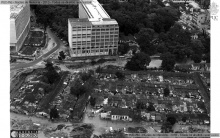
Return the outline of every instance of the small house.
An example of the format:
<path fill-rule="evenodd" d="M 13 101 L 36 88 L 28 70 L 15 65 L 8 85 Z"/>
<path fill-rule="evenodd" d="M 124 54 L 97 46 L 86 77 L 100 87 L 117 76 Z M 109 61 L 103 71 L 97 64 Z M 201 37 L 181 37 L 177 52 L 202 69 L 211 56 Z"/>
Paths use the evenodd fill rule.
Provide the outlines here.
<path fill-rule="evenodd" d="M 133 117 L 133 113 L 130 109 L 126 108 L 113 108 L 111 111 L 111 120 L 119 120 L 128 121 L 132 121 Z"/>

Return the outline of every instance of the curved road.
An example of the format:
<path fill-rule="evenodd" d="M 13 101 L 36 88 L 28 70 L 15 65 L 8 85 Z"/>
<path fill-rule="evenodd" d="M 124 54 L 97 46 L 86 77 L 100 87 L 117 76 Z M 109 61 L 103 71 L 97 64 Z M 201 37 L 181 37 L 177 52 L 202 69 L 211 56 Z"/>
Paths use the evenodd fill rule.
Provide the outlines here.
<path fill-rule="evenodd" d="M 37 59 L 33 61 L 32 62 L 19 64 L 11 67 L 10 69 L 13 70 L 24 68 L 27 68 L 32 66 L 38 63 L 44 59 L 45 58 L 49 56 L 53 53 L 63 45 L 62 41 L 48 28 L 47 27 L 47 32 L 49 36 L 49 37 L 53 38 L 55 42 L 57 45 L 57 46 L 53 48 L 48 52 L 45 54 L 41 56 Z"/>

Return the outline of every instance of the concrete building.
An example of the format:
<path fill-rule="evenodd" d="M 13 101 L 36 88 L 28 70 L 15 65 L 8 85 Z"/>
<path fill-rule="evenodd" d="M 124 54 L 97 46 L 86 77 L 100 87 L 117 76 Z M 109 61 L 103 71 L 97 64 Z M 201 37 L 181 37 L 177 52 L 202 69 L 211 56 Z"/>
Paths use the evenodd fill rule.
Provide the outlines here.
<path fill-rule="evenodd" d="M 17 4 L 19 5 L 10 5 L 10 50 L 15 52 L 19 51 L 22 46 L 23 43 L 30 29 L 30 8 L 29 4 L 24 4 L 26 5 Z"/>
<path fill-rule="evenodd" d="M 195 12 L 193 13 L 193 17 L 192 21 L 193 25 L 198 27 L 200 30 L 200 31 L 204 31 L 207 32 L 205 31 L 210 30 L 210 12 L 207 10 L 202 10 L 199 12 Z"/>
<path fill-rule="evenodd" d="M 70 53 L 72 57 L 94 56 L 101 55 L 113 55 L 117 53 L 118 49 L 119 29 L 118 24 L 116 20 L 110 18 L 110 17 L 103 8 L 97 0 L 81 0 L 79 4 L 79 19 L 68 19 L 68 38 L 70 49 Z"/>

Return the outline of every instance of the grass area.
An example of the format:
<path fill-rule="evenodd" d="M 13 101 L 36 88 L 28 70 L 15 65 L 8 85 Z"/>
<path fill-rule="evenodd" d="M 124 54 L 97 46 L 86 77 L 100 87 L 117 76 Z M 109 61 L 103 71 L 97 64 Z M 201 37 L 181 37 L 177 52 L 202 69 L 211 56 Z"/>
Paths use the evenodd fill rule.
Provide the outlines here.
<path fill-rule="evenodd" d="M 34 37 L 43 37 L 44 33 L 41 31 L 31 31 L 31 36 Z"/>
<path fill-rule="evenodd" d="M 45 34 L 41 31 L 30 31 L 26 39 L 25 40 L 21 50 L 20 49 L 21 54 L 27 55 L 31 55 L 36 51 L 38 47 L 44 47 L 46 43 L 46 36 L 43 35 Z"/>
<path fill-rule="evenodd" d="M 32 55 L 37 49 L 37 47 L 34 47 L 26 46 L 21 49 L 21 54 L 28 55 Z"/>

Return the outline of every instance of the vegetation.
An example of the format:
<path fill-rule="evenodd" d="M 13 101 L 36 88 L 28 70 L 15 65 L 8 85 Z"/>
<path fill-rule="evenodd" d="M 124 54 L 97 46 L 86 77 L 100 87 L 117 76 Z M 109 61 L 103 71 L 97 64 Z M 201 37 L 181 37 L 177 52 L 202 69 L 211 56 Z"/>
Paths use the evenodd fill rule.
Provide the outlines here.
<path fill-rule="evenodd" d="M 125 77 L 125 75 L 121 72 L 118 71 L 114 74 L 116 75 L 118 79 L 123 80 Z"/>
<path fill-rule="evenodd" d="M 44 73 L 44 77 L 45 76 L 47 81 L 48 81 L 49 84 L 53 84 L 55 81 L 60 80 L 60 76 L 57 72 L 53 66 L 53 63 L 52 63 L 48 61 L 45 65 L 45 69 L 48 70 Z"/>
<path fill-rule="evenodd" d="M 51 109 L 50 112 L 50 119 L 53 120 L 55 118 L 59 118 L 59 114 L 57 108 L 56 110 L 56 106 L 53 106 L 55 107 Z"/>
<path fill-rule="evenodd" d="M 130 61 L 127 62 L 126 67 L 128 69 L 134 71 L 145 70 L 147 66 L 148 66 L 151 61 L 150 57 L 148 57 L 150 56 L 142 52 L 141 53 L 137 53 L 132 57 Z"/>
<path fill-rule="evenodd" d="M 163 54 L 161 57 L 162 61 L 162 66 L 161 64 L 162 69 L 168 71 L 172 71 L 174 67 L 175 63 L 175 58 L 173 54 L 172 56 L 172 54 L 168 52 L 168 53 Z"/>
<path fill-rule="evenodd" d="M 61 60 L 65 59 L 66 57 L 66 56 L 63 51 L 60 51 L 59 54 L 58 59 Z"/>
<path fill-rule="evenodd" d="M 90 105 L 94 107 L 96 103 L 96 98 L 95 97 L 91 97 L 90 100 Z"/>
<path fill-rule="evenodd" d="M 119 45 L 118 48 L 118 52 L 121 56 L 122 55 L 126 54 L 129 50 L 129 44 L 127 43 L 123 43 Z"/>
<path fill-rule="evenodd" d="M 156 50 L 153 44 L 151 43 L 154 37 L 154 33 L 155 33 L 153 29 L 147 28 L 143 28 L 138 32 L 137 37 L 137 41 L 140 46 L 141 51 L 147 54 L 152 55 L 156 53 Z"/>
<path fill-rule="evenodd" d="M 169 88 L 167 87 L 165 88 L 164 89 L 164 95 L 165 97 L 169 96 L 170 92 Z"/>
<path fill-rule="evenodd" d="M 44 26 L 44 30 L 46 30 L 46 27 L 49 26 L 55 31 L 57 32 L 59 36 L 63 37 L 63 39 L 67 41 L 68 39 L 68 18 L 78 18 L 78 6 L 76 5 L 31 5 L 31 8 L 34 10 L 37 17 L 37 19 L 36 21 Z"/>
<path fill-rule="evenodd" d="M 165 7 L 163 3 L 161 1 L 155 0 L 150 3 L 150 1 L 142 0 L 129 0 L 128 2 L 124 3 L 120 3 L 116 1 L 105 4 L 107 2 L 104 0 L 100 0 L 101 3 L 104 3 L 103 7 L 111 17 L 111 18 L 116 19 L 119 25 L 120 32 L 124 33 L 126 35 L 130 34 L 134 35 L 134 34 L 139 32 L 142 28 L 150 28 L 154 30 L 158 33 L 169 30 L 169 29 L 179 17 L 180 15 L 179 11 L 172 7 Z"/>

